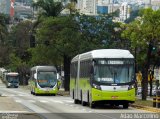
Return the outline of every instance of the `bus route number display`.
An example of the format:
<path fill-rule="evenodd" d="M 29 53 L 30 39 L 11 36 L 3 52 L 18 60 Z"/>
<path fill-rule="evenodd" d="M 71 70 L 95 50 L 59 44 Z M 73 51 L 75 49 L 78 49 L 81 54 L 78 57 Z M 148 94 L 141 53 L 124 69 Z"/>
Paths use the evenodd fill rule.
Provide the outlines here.
<path fill-rule="evenodd" d="M 98 63 L 101 64 L 124 64 L 124 62 L 119 60 L 99 60 Z"/>

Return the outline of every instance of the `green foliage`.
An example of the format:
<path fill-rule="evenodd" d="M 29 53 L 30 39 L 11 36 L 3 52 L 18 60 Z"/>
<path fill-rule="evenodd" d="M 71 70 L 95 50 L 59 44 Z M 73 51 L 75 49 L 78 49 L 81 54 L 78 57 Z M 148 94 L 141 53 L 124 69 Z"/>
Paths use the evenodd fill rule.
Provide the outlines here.
<path fill-rule="evenodd" d="M 78 52 L 79 46 L 81 44 L 81 40 L 79 36 L 80 36 L 79 32 L 77 32 L 77 25 L 75 25 L 75 21 L 69 16 L 63 16 L 61 17 L 57 17 L 55 18 L 51 17 L 45 18 L 45 19 L 39 27 L 37 31 L 36 30 L 37 34 L 37 46 L 33 52 L 37 52 L 40 54 L 42 53 L 43 55 L 39 55 L 43 61 L 47 63 L 48 62 L 54 62 L 58 63 L 58 59 L 60 59 L 62 63 L 62 58 L 65 54 L 69 56 L 72 56 L 77 54 Z M 47 46 L 44 44 L 46 40 L 47 41 L 50 43 Z M 44 56 L 47 59 L 43 59 L 42 57 Z M 38 53 L 34 53 L 36 54 L 32 55 L 33 57 Z M 49 61 L 47 61 L 51 59 L 53 60 Z M 57 61 L 54 60 L 57 59 Z M 48 60 L 47 58 L 48 56 Z"/>
<path fill-rule="evenodd" d="M 10 63 L 7 67 L 10 69 L 12 70 L 10 71 L 17 71 L 17 67 L 21 66 L 22 64 L 22 60 L 13 53 L 12 52 L 9 56 Z"/>
<path fill-rule="evenodd" d="M 140 17 L 139 17 L 134 21 L 126 25 L 126 31 L 125 29 L 121 37 L 126 37 L 126 38 L 131 40 L 131 45 L 133 49 L 136 48 L 137 48 L 138 54 L 137 52 L 138 56 L 137 57 L 138 63 L 144 63 L 145 60 L 146 62 L 147 54 L 146 52 L 148 49 L 150 43 L 152 46 L 156 46 L 160 40 L 160 20 L 159 22 L 160 16 L 160 10 L 154 11 L 151 9 L 142 9 L 140 12 Z"/>
<path fill-rule="evenodd" d="M 0 45 L 5 45 L 6 43 L 6 39 L 8 32 L 7 28 L 7 24 L 9 20 L 9 19 L 10 18 L 5 15 L 0 13 Z"/>
<path fill-rule="evenodd" d="M 113 16 L 109 14 L 108 16 L 94 16 L 78 15 L 78 22 L 80 31 L 83 35 L 82 36 L 83 39 L 86 39 L 86 43 L 88 46 L 92 46 L 88 49 L 90 50 L 100 48 L 126 48 L 125 42 L 122 41 L 125 39 L 122 39 L 120 33 L 121 35 L 122 28 L 121 30 L 121 25 L 120 23 L 116 23 L 112 21 L 112 18 Z M 90 43 L 90 45 L 87 44 Z"/>
<path fill-rule="evenodd" d="M 32 4 L 34 5 L 32 6 L 37 7 L 42 9 L 41 14 L 48 17 L 49 16 L 56 16 L 60 15 L 61 11 L 63 10 L 63 6 L 62 3 L 57 1 L 56 3 L 55 0 L 39 0 L 36 2 Z"/>
<path fill-rule="evenodd" d="M 9 43 L 12 47 L 12 48 L 16 50 L 16 55 L 17 53 L 19 57 L 23 56 L 25 51 L 30 47 L 30 32 L 32 28 L 33 25 L 32 22 L 28 21 L 23 21 L 25 22 L 20 22 L 20 23 L 12 27 L 10 32 L 9 39 Z"/>

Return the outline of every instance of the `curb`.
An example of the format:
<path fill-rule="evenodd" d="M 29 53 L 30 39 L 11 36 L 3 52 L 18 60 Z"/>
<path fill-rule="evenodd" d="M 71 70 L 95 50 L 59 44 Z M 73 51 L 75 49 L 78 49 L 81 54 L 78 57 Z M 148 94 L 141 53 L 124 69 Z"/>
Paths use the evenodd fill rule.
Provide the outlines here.
<path fill-rule="evenodd" d="M 59 90 L 57 94 L 57 95 L 64 96 L 69 96 L 69 91 L 63 91 Z"/>
<path fill-rule="evenodd" d="M 141 105 L 131 104 L 132 105 L 130 106 L 135 108 L 144 110 L 153 112 L 158 113 L 160 113 L 160 108 L 157 108 L 146 106 Z"/>

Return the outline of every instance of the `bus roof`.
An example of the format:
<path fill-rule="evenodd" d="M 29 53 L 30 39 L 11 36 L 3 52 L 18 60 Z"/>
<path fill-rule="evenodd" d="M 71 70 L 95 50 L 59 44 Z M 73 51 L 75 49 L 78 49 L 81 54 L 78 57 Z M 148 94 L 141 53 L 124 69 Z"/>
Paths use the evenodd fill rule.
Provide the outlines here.
<path fill-rule="evenodd" d="M 20 74 L 17 72 L 9 72 L 5 74 L 8 75 L 13 75 L 16 76 Z"/>
<path fill-rule="evenodd" d="M 134 58 L 134 57 L 130 52 L 129 50 L 119 49 L 97 49 L 99 50 L 94 50 L 84 53 L 78 55 L 73 58 L 71 62 L 78 61 L 78 59 L 83 60 L 89 59 L 102 58 Z"/>
<path fill-rule="evenodd" d="M 36 70 L 36 69 L 40 71 L 57 71 L 55 67 L 56 66 L 34 66 L 36 67 L 32 67 L 31 70 Z"/>

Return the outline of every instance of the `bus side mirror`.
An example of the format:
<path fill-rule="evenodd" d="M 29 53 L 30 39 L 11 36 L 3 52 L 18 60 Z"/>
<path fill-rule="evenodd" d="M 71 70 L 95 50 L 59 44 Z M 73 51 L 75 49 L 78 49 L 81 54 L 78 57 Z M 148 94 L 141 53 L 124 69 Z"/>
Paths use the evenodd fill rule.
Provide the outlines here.
<path fill-rule="evenodd" d="M 37 76 L 35 72 L 34 77 L 34 79 L 37 79 Z"/>
<path fill-rule="evenodd" d="M 61 75 L 60 77 L 59 73 L 57 73 L 57 80 L 61 80 Z"/>

